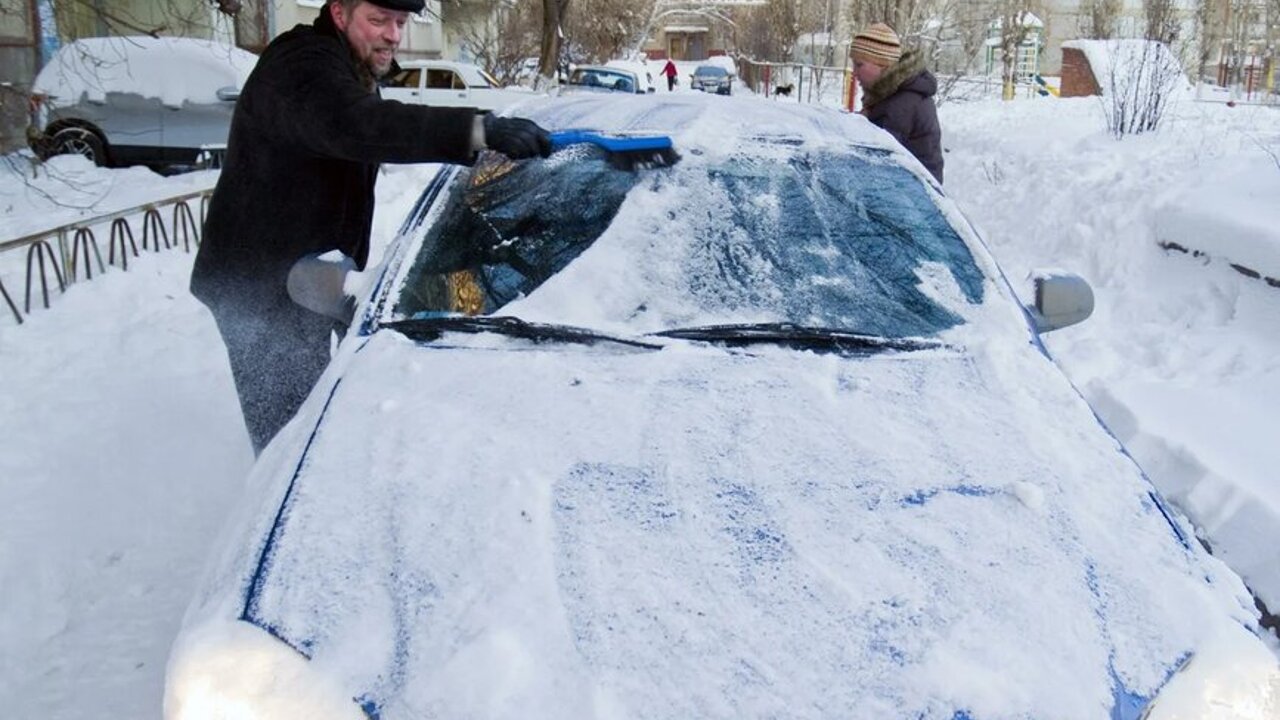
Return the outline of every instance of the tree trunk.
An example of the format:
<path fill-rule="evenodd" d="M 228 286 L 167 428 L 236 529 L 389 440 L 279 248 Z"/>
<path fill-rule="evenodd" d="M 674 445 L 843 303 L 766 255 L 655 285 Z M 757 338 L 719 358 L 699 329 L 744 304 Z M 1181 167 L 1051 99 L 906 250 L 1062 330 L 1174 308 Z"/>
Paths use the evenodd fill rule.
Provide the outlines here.
<path fill-rule="evenodd" d="M 563 24 L 570 0 L 543 0 L 543 19 L 539 65 L 539 78 L 536 84 L 537 89 L 548 87 L 554 84 L 559 63 Z"/>

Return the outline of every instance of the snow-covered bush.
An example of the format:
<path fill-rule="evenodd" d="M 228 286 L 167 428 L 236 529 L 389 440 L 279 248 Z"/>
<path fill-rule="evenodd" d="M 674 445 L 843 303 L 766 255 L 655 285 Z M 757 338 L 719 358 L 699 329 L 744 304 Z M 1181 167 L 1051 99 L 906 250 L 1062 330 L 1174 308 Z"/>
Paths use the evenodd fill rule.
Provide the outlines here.
<path fill-rule="evenodd" d="M 1180 62 L 1164 43 L 1140 39 L 1113 39 L 1115 40 L 1072 41 L 1062 46 L 1080 49 L 1087 57 L 1101 92 L 1108 130 L 1117 137 L 1157 130 L 1170 103 L 1189 88 Z"/>

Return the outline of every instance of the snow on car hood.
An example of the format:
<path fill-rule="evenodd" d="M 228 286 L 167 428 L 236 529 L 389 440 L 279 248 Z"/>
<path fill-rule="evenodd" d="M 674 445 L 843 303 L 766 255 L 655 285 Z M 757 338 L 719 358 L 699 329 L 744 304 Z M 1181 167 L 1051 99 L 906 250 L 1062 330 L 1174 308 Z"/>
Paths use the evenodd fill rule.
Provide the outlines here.
<path fill-rule="evenodd" d="M 864 717 L 1101 718 L 1127 693 L 1148 698 L 1217 627 L 1252 622 L 1237 578 L 1181 536 L 1135 468 L 1049 361 L 1028 348 L 945 350 L 854 359 L 760 346 L 743 353 L 677 342 L 658 352 L 603 344 L 541 346 L 494 336 L 448 336 L 425 347 L 383 330 L 350 359 L 292 479 L 284 477 L 237 541 L 187 620 L 233 611 L 299 650 L 368 712 L 380 719 L 435 717 Z"/>

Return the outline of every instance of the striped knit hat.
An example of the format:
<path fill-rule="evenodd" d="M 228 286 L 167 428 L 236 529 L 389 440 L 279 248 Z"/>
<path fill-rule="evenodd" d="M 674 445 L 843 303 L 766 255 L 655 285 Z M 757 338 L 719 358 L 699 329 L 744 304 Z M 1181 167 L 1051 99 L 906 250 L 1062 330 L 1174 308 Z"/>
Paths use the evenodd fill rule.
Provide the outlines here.
<path fill-rule="evenodd" d="M 900 39 L 891 27 L 883 23 L 874 23 L 866 29 L 855 35 L 851 45 L 851 55 L 855 61 L 869 62 L 884 67 L 888 67 L 898 62 L 902 51 Z"/>

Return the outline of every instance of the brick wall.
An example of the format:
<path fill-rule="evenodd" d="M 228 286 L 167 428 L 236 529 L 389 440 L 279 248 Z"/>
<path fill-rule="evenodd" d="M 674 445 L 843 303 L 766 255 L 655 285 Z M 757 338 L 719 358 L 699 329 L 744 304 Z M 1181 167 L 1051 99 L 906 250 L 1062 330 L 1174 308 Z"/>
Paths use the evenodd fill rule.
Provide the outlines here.
<path fill-rule="evenodd" d="M 1081 50 L 1074 48 L 1062 48 L 1061 86 L 1061 97 L 1075 97 L 1099 95 L 1100 91 L 1094 75 L 1086 56 Z"/>

